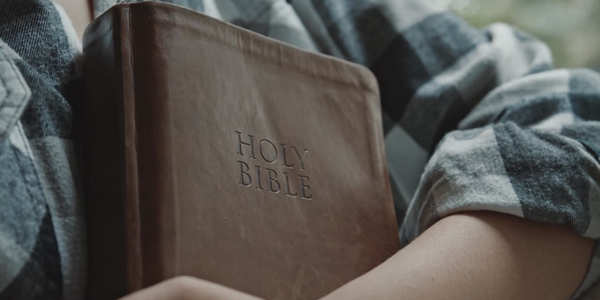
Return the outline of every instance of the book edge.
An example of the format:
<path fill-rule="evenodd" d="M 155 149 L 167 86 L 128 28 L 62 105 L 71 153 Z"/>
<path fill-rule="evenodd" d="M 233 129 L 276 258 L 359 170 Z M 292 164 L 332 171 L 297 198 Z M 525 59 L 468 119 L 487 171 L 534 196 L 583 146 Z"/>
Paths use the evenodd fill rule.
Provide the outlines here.
<path fill-rule="evenodd" d="M 220 41 L 230 46 L 273 61 L 277 63 L 284 64 L 289 68 L 293 68 L 310 76 L 328 81 L 359 88 L 379 96 L 379 86 L 374 74 L 364 66 L 332 56 L 306 50 L 291 44 L 285 43 L 249 30 L 220 20 L 207 15 L 185 7 L 169 3 L 148 1 L 133 3 L 120 3 L 110 8 L 103 15 L 114 9 L 121 7 L 152 7 L 155 11 L 175 8 L 183 12 L 194 15 L 204 22 L 218 23 L 225 28 L 243 31 L 247 37 L 247 42 L 243 45 L 237 44 L 237 38 L 230 35 L 225 39 L 209 31 L 200 29 L 203 35 Z M 311 64 L 302 64 L 298 61 L 310 61 L 316 60 L 315 64 L 319 64 L 319 68 L 313 68 Z M 284 58 L 291 57 L 311 57 L 311 59 L 299 59 L 289 60 Z M 322 71 L 324 66 L 328 66 L 327 71 Z M 176 24 L 181 27 L 187 24 Z M 92 22 L 102 17 L 102 15 Z"/>

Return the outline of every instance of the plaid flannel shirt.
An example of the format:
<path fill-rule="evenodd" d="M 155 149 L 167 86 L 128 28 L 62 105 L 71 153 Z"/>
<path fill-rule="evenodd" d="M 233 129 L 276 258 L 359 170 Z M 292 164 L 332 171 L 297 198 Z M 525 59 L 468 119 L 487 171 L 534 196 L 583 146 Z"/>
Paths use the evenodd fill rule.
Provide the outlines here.
<path fill-rule="evenodd" d="M 569 225 L 581 235 L 598 240 L 600 235 L 600 75 L 590 70 L 552 70 L 552 58 L 548 48 L 532 36 L 504 24 L 495 24 L 483 30 L 474 29 L 452 13 L 419 0 L 164 0 L 191 8 L 259 33 L 310 50 L 320 52 L 365 65 L 377 76 L 381 92 L 386 148 L 394 197 L 403 244 L 410 242 L 440 218 L 461 211 L 485 210 L 505 213 L 539 222 Z M 80 174 L 80 109 L 82 98 L 81 45 L 67 16 L 59 6 L 48 0 L 0 0 L 0 299 L 83 299 L 85 294 L 86 255 L 84 205 Z M 584 282 L 572 299 L 600 299 L 600 246 L 596 251 Z M 95 0 L 94 8 L 96 17 L 120 0 Z"/>

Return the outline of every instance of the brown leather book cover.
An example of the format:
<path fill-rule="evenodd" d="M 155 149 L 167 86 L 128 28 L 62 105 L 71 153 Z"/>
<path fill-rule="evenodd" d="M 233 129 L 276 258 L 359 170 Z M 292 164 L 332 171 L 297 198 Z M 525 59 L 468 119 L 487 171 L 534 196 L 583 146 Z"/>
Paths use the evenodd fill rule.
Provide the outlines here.
<path fill-rule="evenodd" d="M 221 284 L 267 299 L 317 299 L 375 267 L 398 250 L 399 244 L 385 158 L 378 87 L 375 78 L 366 68 L 322 55 L 304 51 L 181 7 L 162 3 L 144 2 L 115 6 L 88 26 L 84 38 L 84 50 L 86 85 L 86 158 L 89 240 L 89 295 L 92 300 L 113 299 L 176 275 L 190 275 Z"/>

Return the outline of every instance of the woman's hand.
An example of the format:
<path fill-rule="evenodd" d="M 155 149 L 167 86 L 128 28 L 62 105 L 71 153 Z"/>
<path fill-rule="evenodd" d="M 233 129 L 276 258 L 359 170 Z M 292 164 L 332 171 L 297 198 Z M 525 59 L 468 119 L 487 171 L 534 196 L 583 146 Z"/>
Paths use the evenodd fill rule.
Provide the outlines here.
<path fill-rule="evenodd" d="M 234 300 L 260 300 L 260 299 L 220 285 L 192 277 L 181 276 L 170 279 L 132 294 L 120 299 L 121 300 Z"/>

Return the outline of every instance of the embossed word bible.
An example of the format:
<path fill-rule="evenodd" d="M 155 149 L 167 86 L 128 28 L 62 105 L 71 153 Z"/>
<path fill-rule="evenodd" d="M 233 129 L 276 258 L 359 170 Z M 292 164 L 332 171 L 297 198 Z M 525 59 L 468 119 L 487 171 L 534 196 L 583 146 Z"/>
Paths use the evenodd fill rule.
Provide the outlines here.
<path fill-rule="evenodd" d="M 86 94 L 86 184 L 89 233 L 89 300 L 110 300 L 177 275 L 191 275 L 267 299 L 317 299 L 380 264 L 398 249 L 397 229 L 385 161 L 378 87 L 374 76 L 365 68 L 336 59 L 298 49 L 181 7 L 163 3 L 144 2 L 116 5 L 86 28 L 84 39 Z"/>

